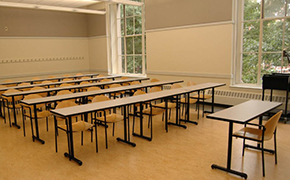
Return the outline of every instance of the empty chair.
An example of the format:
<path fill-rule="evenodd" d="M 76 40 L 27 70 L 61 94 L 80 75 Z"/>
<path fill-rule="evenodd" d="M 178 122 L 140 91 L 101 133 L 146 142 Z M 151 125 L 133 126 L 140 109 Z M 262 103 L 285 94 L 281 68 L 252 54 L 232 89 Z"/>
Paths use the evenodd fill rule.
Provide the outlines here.
<path fill-rule="evenodd" d="M 32 91 L 39 90 L 43 90 L 46 88 L 42 87 L 37 87 L 39 86 L 35 87 L 34 87 L 29 90 Z M 44 92 L 40 93 L 36 93 L 42 97 L 46 97 L 47 96 L 47 92 Z"/>
<path fill-rule="evenodd" d="M 96 86 L 92 87 L 90 87 L 86 90 L 88 91 L 92 91 L 101 90 L 101 88 Z M 93 96 L 89 96 L 88 99 L 88 101 L 91 101 L 94 97 Z"/>
<path fill-rule="evenodd" d="M 164 113 L 165 111 L 165 109 L 163 108 L 153 107 L 153 106 L 152 102 L 148 102 L 144 104 L 142 104 L 142 108 L 140 105 L 136 104 L 134 105 L 133 122 L 133 134 L 135 134 L 135 129 L 134 131 L 135 123 L 135 117 L 137 117 L 144 118 L 140 116 L 143 115 L 147 115 L 148 117 L 148 125 L 151 124 L 150 129 L 150 137 L 147 139 L 151 141 L 153 137 L 153 120 L 152 122 L 153 117 Z M 137 90 L 134 94 L 133 96 L 141 95 L 143 94 L 147 94 L 143 91 L 139 90 Z M 146 106 L 148 103 L 149 105 L 149 107 L 147 109 Z M 138 109 L 139 106 L 139 111 Z"/>
<path fill-rule="evenodd" d="M 51 75 L 47 77 L 52 79 L 49 81 L 56 82 L 58 81 L 58 79 L 54 79 L 57 77 L 53 75 Z"/>
<path fill-rule="evenodd" d="M 99 82 L 111 82 L 113 80 L 111 79 L 103 79 Z M 104 85 L 104 87 L 103 85 L 104 89 L 110 88 L 110 85 Z"/>
<path fill-rule="evenodd" d="M 4 80 L 4 83 L 12 83 L 14 81 L 10 79 L 6 79 L 8 80 Z M 8 84 L 5 86 L 10 87 L 15 86 L 17 84 Z"/>
<path fill-rule="evenodd" d="M 21 103 L 22 109 L 23 127 L 23 132 L 25 137 L 26 133 L 25 135 L 25 122 L 26 118 L 29 118 L 30 120 L 32 131 L 32 135 L 33 133 L 33 124 L 32 120 L 35 119 L 34 106 L 31 106 Z M 48 118 L 51 114 L 50 113 L 46 108 L 45 104 L 38 104 L 36 107 L 37 115 L 37 119 L 41 119 L 45 118 L 46 120 L 46 126 L 48 132 Z M 25 95 L 24 100 L 26 100 L 39 98 L 43 97 L 38 94 L 31 94 L 26 96 Z"/>
<path fill-rule="evenodd" d="M 126 86 L 130 85 L 130 82 L 124 82 L 126 83 L 121 83 L 122 86 Z M 124 80 L 130 79 L 128 77 L 124 77 L 124 76 L 119 79 Z"/>
<path fill-rule="evenodd" d="M 118 97 L 122 98 L 125 93 L 125 91 L 120 91 L 116 92 L 110 93 L 110 97 L 113 97 L 115 99 Z M 123 87 L 119 84 L 114 84 L 110 85 L 110 88 L 114 88 Z"/>
<path fill-rule="evenodd" d="M 58 151 L 57 144 L 58 129 L 62 130 L 66 132 L 67 136 L 69 136 L 69 133 L 77 132 L 81 132 L 81 145 L 83 145 L 83 132 L 89 130 L 91 130 L 91 142 L 93 141 L 92 136 L 92 128 L 95 127 L 95 131 L 96 147 L 96 152 L 98 152 L 97 132 L 97 130 L 96 125 L 83 121 L 72 122 L 72 132 L 69 132 L 69 130 L 67 126 L 69 120 L 59 116 L 54 116 L 55 130 L 55 144 L 56 152 Z M 77 104 L 71 101 L 61 101 L 56 107 L 56 109 L 64 108 L 68 107 L 77 106 Z M 59 122 L 60 122 L 63 121 L 63 125 L 59 125 L 58 121 Z M 72 119 L 76 117 L 71 117 Z"/>
<path fill-rule="evenodd" d="M 87 81 L 84 81 L 80 83 L 80 85 L 91 84 L 91 83 Z M 81 92 L 88 91 L 86 90 L 90 87 L 86 87 L 79 89 Z"/>
<path fill-rule="evenodd" d="M 30 86 L 32 84 L 28 83 L 21 83 L 16 86 Z M 19 90 L 25 91 L 29 91 L 31 89 L 29 88 L 23 88 L 22 90 L 22 88 Z"/>
<path fill-rule="evenodd" d="M 4 105 L 3 111 L 4 115 L 4 119 L 6 119 L 5 112 L 5 108 L 7 108 L 9 120 L 9 124 L 11 128 L 11 121 L 10 110 L 13 110 L 13 102 L 15 106 L 15 110 L 20 110 L 21 108 L 21 104 L 20 106 L 19 101 L 24 97 L 20 96 L 15 96 L 14 99 L 14 103 L 12 97 L 7 97 L 3 96 L 2 99 L 3 97 L 3 107 Z M 10 94 L 8 93 L 21 92 L 18 90 L 14 89 L 10 89 L 6 91 L 3 93 Z"/>
<path fill-rule="evenodd" d="M 52 88 L 56 86 L 54 85 L 49 85 L 54 82 L 50 80 L 44 80 L 46 81 L 42 81 L 41 84 L 46 84 L 48 85 L 44 87 L 48 88 Z"/>
<path fill-rule="evenodd" d="M 204 101 L 211 98 L 213 96 L 209 94 L 205 94 L 205 91 L 204 90 L 198 94 L 191 95 L 190 98 L 197 99 L 197 103 L 199 103 L 200 103 L 201 100 L 202 102 L 203 112 L 202 116 L 204 117 Z M 187 84 L 187 86 L 192 86 L 197 84 L 191 81 L 190 80 Z M 199 110 L 198 106 L 200 105 L 198 104 L 197 106 L 198 110 Z"/>
<path fill-rule="evenodd" d="M 119 114 L 113 113 L 112 114 L 112 110 L 108 109 L 110 110 L 106 110 L 92 113 L 92 120 L 95 120 L 98 124 L 106 126 L 105 127 L 105 132 L 106 148 L 108 148 L 107 135 L 107 130 L 108 126 L 107 123 L 111 123 L 113 124 L 113 128 L 112 133 L 114 137 L 115 126 L 115 122 L 116 123 L 123 120 L 123 116 Z M 95 96 L 92 100 L 92 103 L 102 102 L 103 101 L 107 101 L 111 99 L 106 96 L 102 95 L 97 95 L 99 96 Z"/>
<path fill-rule="evenodd" d="M 244 128 L 241 129 L 233 134 L 234 137 L 241 138 L 243 139 L 243 147 L 242 156 L 244 156 L 244 152 L 245 148 L 252 148 L 256 149 L 261 150 L 262 158 L 262 166 L 263 176 L 265 176 L 265 170 L 264 155 L 264 151 L 269 152 L 275 155 L 275 164 L 277 164 L 277 151 L 276 132 L 277 124 L 280 118 L 283 111 L 281 110 L 270 118 L 264 125 L 259 124 L 247 123 Z M 266 149 L 264 147 L 264 141 L 268 141 L 272 139 L 273 137 L 274 135 L 274 150 Z M 246 140 L 256 141 L 260 144 L 260 148 L 259 146 L 254 146 L 246 144 L 245 143 Z M 255 126 L 253 127 L 249 127 L 248 125 Z"/>

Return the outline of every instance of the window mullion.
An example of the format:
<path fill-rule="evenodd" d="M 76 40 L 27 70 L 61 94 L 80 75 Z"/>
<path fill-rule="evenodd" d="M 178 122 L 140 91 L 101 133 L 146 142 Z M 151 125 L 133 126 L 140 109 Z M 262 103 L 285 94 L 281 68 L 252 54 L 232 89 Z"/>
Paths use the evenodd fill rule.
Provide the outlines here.
<path fill-rule="evenodd" d="M 126 21 L 126 5 L 123 5 L 123 11 L 124 25 L 123 23 L 124 29 L 124 38 L 123 36 L 124 40 L 124 67 L 125 65 L 124 70 L 126 74 L 127 72 L 127 48 L 126 39 L 127 35 L 126 26 L 127 22 Z"/>
<path fill-rule="evenodd" d="M 258 65 L 257 80 L 257 84 L 260 85 L 261 85 L 261 70 L 262 54 L 262 50 L 263 34 L 263 27 L 264 7 L 263 9 L 264 5 L 264 0 L 262 0 L 261 5 L 260 23 L 259 45 L 259 49 L 258 62 L 257 67 Z"/>

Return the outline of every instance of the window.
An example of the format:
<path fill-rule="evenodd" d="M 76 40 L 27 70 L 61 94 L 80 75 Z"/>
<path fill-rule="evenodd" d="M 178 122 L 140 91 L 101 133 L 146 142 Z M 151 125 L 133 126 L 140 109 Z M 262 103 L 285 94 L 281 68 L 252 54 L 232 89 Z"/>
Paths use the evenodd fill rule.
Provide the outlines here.
<path fill-rule="evenodd" d="M 120 4 L 119 3 L 117 13 L 117 27 L 118 49 L 118 63 L 121 66 L 117 69 L 119 74 L 145 74 L 146 68 L 145 69 L 146 61 L 146 48 L 145 44 L 146 38 L 144 28 L 145 30 L 144 23 L 144 6 L 136 6 Z M 135 0 L 139 2 L 142 2 L 142 0 Z"/>
<path fill-rule="evenodd" d="M 290 72 L 289 66 L 286 58 L 283 58 L 283 50 L 285 49 L 290 50 L 290 0 L 241 0 L 238 5 L 238 22 L 237 26 L 239 35 L 238 40 L 238 45 L 237 58 L 236 77 L 235 84 L 261 85 L 263 75 L 275 72 Z"/>

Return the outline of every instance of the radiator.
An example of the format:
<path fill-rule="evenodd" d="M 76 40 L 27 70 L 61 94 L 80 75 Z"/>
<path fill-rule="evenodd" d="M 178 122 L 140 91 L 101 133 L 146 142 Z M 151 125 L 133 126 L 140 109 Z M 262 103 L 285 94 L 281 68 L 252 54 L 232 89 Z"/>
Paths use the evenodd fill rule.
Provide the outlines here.
<path fill-rule="evenodd" d="M 227 105 L 231 106 L 234 105 L 244 102 L 251 99 L 254 100 L 262 100 L 262 94 L 245 92 L 240 92 L 225 90 L 215 90 L 215 96 L 214 94 L 216 104 Z M 280 102 L 284 104 L 282 105 L 285 106 L 286 98 L 285 96 L 279 95 L 273 95 L 272 97 L 272 101 L 276 102 Z M 265 95 L 264 100 L 266 101 L 270 101 L 270 95 Z M 205 92 L 208 94 L 212 94 L 212 90 L 209 90 Z M 206 100 L 209 102 L 211 102 L 211 100 Z"/>

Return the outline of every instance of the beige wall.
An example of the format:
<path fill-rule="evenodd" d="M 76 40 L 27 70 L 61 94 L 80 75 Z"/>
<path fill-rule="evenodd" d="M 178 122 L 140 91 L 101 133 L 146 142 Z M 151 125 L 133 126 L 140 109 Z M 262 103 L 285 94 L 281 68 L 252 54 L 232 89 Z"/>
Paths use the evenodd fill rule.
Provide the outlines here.
<path fill-rule="evenodd" d="M 232 17 L 232 0 L 145 0 L 146 30 L 150 30 L 155 29 L 172 27 L 192 25 L 208 23 L 227 21 L 230 21 Z"/>
<path fill-rule="evenodd" d="M 221 24 L 219 25 L 212 25 L 208 26 L 184 28 L 159 31 L 151 31 L 147 32 L 147 54 L 148 64 L 147 68 L 149 76 L 160 76 L 169 78 L 176 77 L 193 81 L 199 83 L 206 81 L 230 82 L 231 72 L 232 33 L 232 24 Z"/>
<path fill-rule="evenodd" d="M 47 75 L 61 72 L 66 73 L 84 71 L 88 71 L 89 67 L 88 44 L 87 38 L 0 38 L 0 47 L 1 57 L 0 61 L 1 73 L 1 78 L 11 78 L 19 76 L 43 75 Z"/>
<path fill-rule="evenodd" d="M 93 37 L 89 38 L 88 42 L 89 48 L 90 66 L 90 70 L 93 71 L 98 72 L 103 74 L 107 74 L 108 70 L 107 55 L 107 37 L 105 36 L 100 36 L 98 37 Z"/>
<path fill-rule="evenodd" d="M 87 37 L 88 30 L 87 29 L 87 18 L 85 14 L 64 12 L 37 10 L 24 9 L 16 8 L 6 8 L 0 7 L 0 36 L 25 37 Z M 8 27 L 8 31 L 5 31 L 4 27 Z"/>

